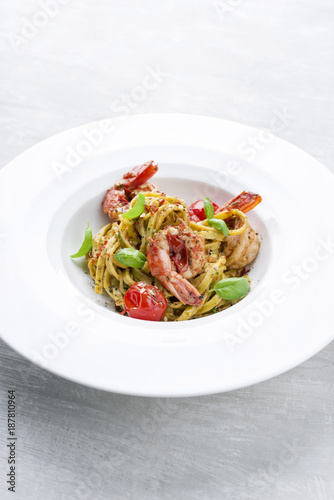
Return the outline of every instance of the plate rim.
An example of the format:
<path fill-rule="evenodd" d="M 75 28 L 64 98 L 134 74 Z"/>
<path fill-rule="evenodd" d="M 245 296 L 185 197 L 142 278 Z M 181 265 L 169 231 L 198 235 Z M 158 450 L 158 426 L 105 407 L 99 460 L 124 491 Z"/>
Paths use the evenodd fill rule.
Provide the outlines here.
<path fill-rule="evenodd" d="M 331 343 L 326 338 L 315 353 L 311 348 L 312 353 L 306 353 L 300 356 L 298 360 L 281 369 L 274 370 L 272 374 L 264 377 L 260 375 L 251 380 L 246 384 L 242 383 L 238 385 L 228 388 L 203 391 L 203 388 L 198 392 L 195 391 L 177 394 L 166 394 L 166 390 L 162 393 L 148 393 L 145 391 L 126 391 L 122 390 L 118 391 L 116 386 L 110 389 L 102 388 L 95 384 L 91 384 L 87 381 L 83 382 L 69 376 L 65 376 L 49 367 L 47 370 L 59 376 L 62 376 L 74 382 L 96 388 L 102 390 L 136 395 L 158 397 L 174 397 L 195 396 L 233 390 L 252 385 L 271 378 L 288 371 L 294 367 L 305 361 Z M 152 119 L 155 117 L 173 119 L 180 117 L 200 120 L 204 119 L 212 122 L 219 123 L 223 122 L 227 125 L 231 123 L 246 130 L 253 131 L 259 131 L 262 129 L 233 121 L 203 115 L 174 113 L 154 113 L 150 114 L 135 114 L 130 116 L 117 118 L 112 118 L 112 122 L 120 120 L 125 122 L 129 120 L 138 119 Z M 61 139 L 74 132 L 101 122 L 101 119 L 68 129 L 52 136 L 32 146 L 28 149 L 20 154 L 0 169 L 0 180 L 13 165 L 17 161 L 27 154 L 39 149 L 43 144 Z M 330 174 L 334 179 L 333 173 L 324 165 L 307 153 L 296 146 L 286 141 L 275 136 L 275 141 L 285 147 L 293 148 L 298 154 L 302 153 L 311 160 L 316 163 L 318 168 L 321 167 L 326 174 Z M 0 328 L 0 334 L 3 341 L 8 345 L 13 348 L 2 333 L 2 328 Z M 22 356 L 31 361 L 33 360 L 24 353 L 18 351 Z M 35 361 L 36 364 L 43 368 L 43 366 Z"/>

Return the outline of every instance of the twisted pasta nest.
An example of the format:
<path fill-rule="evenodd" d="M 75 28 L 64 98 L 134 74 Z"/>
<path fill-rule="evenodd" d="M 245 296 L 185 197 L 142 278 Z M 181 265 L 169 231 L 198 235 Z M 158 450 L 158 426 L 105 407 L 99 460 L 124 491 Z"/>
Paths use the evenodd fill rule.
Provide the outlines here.
<path fill-rule="evenodd" d="M 124 311 L 124 296 L 128 288 L 140 280 L 154 285 L 160 289 L 166 298 L 168 305 L 164 321 L 182 321 L 194 318 L 199 318 L 229 307 L 239 301 L 228 301 L 223 299 L 212 290 L 217 281 L 230 277 L 237 277 L 242 275 L 242 270 L 226 269 L 226 258 L 223 253 L 224 243 L 227 239 L 222 232 L 210 226 L 207 221 L 195 222 L 189 220 L 187 203 L 179 199 L 159 193 L 145 192 L 145 211 L 139 218 L 130 220 L 122 217 L 120 221 L 105 225 L 94 237 L 92 250 L 87 257 L 87 261 L 90 273 L 95 282 L 95 293 L 102 294 L 104 290 L 114 301 L 118 311 Z M 167 226 L 173 225 L 177 226 L 183 220 L 194 233 L 201 234 L 204 238 L 204 243 L 206 261 L 200 274 L 189 280 L 197 289 L 204 298 L 200 306 L 184 305 L 162 286 L 158 279 L 151 276 L 147 261 L 141 270 L 124 266 L 114 258 L 115 253 L 122 248 L 134 248 L 145 254 L 149 236 L 153 237 L 155 233 Z M 229 235 L 240 235 L 245 231 L 248 225 L 247 219 L 243 212 L 235 209 L 215 215 L 216 218 L 225 219 L 233 218 L 238 220 L 237 229 L 230 231 Z M 131 202 L 132 207 L 137 200 L 138 195 Z"/>

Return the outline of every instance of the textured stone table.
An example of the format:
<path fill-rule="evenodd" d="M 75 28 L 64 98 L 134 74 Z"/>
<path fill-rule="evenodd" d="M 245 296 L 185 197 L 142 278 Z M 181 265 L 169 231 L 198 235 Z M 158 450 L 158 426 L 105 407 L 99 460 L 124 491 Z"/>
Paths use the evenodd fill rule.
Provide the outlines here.
<path fill-rule="evenodd" d="M 277 135 L 297 145 L 334 170 L 333 35 L 334 6 L 330 0 L 223 0 L 169 0 L 161 3 L 151 0 L 80 0 L 2 0 L 0 21 L 1 147 L 0 161 L 2 166 L 27 148 L 54 134 L 83 123 L 109 116 L 151 112 L 182 112 L 215 116 L 267 128 L 278 113 L 288 116 Z M 292 371 L 254 387 L 214 396 L 165 400 L 134 397 L 105 393 L 68 382 L 32 365 L 1 342 L 0 349 L 1 416 L 6 417 L 6 395 L 8 389 L 16 389 L 18 405 L 18 478 L 16 495 L 6 491 L 6 422 L 1 418 L 1 460 L 0 497 L 24 500 L 107 499 L 173 499 L 318 500 L 334 498 L 334 438 L 333 415 L 334 344 Z"/>

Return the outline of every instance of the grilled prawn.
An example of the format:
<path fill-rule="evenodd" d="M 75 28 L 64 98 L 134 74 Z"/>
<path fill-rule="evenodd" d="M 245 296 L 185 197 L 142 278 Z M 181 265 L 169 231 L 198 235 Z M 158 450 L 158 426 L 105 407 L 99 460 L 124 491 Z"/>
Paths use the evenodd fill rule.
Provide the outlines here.
<path fill-rule="evenodd" d="M 129 208 L 130 201 L 140 192 L 160 192 L 154 184 L 147 182 L 158 170 L 158 166 L 152 161 L 143 164 L 134 168 L 123 176 L 114 186 L 107 191 L 103 203 L 103 207 L 104 213 L 108 215 L 112 222 L 115 222 L 119 220 L 119 215 L 126 212 Z"/>
<path fill-rule="evenodd" d="M 238 235 L 231 235 L 227 237 L 227 243 L 224 249 L 224 254 L 227 259 L 226 264 L 228 269 L 242 269 L 251 263 L 257 256 L 261 245 L 258 236 L 248 223 L 248 226 L 242 234 Z M 220 207 L 218 212 L 228 211 L 233 209 L 237 209 L 245 213 L 251 210 L 263 200 L 260 195 L 244 191 L 242 193 Z M 237 229 L 241 221 L 232 221 L 233 226 L 229 229 Z"/>
<path fill-rule="evenodd" d="M 260 244 L 258 236 L 248 223 L 248 225 L 244 232 L 239 235 L 228 235 L 224 247 L 224 254 L 227 258 L 227 267 L 231 269 L 242 269 L 252 262 L 256 257 L 259 251 Z M 248 212 L 257 206 L 262 200 L 261 196 L 251 192 L 243 191 L 243 192 L 220 207 L 213 203 L 214 211 L 215 215 L 222 212 L 227 212 L 234 209 L 238 209 L 244 213 Z M 189 207 L 189 216 L 192 221 L 197 222 L 206 219 L 204 208 L 203 200 L 199 200 Z M 227 222 L 229 229 L 239 229 L 241 221 L 233 218 Z"/>
<path fill-rule="evenodd" d="M 205 263 L 204 240 L 201 235 L 196 235 L 183 221 L 177 226 L 168 226 L 156 233 L 153 238 L 149 238 L 146 252 L 148 263 L 152 276 L 156 276 L 165 288 L 169 291 L 184 304 L 199 306 L 203 298 L 198 291 L 188 280 L 194 277 L 200 273 Z"/>

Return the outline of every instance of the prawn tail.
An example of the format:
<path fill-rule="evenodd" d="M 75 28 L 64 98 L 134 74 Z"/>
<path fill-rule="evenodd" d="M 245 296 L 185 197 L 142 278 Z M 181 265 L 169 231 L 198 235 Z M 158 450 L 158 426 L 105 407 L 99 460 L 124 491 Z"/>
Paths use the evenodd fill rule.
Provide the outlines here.
<path fill-rule="evenodd" d="M 147 182 L 158 170 L 158 166 L 152 160 L 143 164 L 132 169 L 131 171 L 124 175 L 121 182 L 125 189 L 130 191 L 135 189 L 141 185 Z"/>
<path fill-rule="evenodd" d="M 193 285 L 181 275 L 173 271 L 169 276 L 159 276 L 159 280 L 162 282 L 163 286 L 169 290 L 174 296 L 180 300 L 183 304 L 187 305 L 200 306 L 203 300 L 203 297 Z"/>
<path fill-rule="evenodd" d="M 243 192 L 231 200 L 226 203 L 221 207 L 220 207 L 218 212 L 226 211 L 234 209 L 237 209 L 245 213 L 253 209 L 262 201 L 262 197 L 258 194 L 250 192 L 244 191 Z"/>

